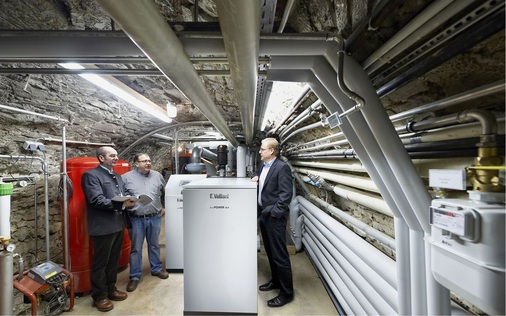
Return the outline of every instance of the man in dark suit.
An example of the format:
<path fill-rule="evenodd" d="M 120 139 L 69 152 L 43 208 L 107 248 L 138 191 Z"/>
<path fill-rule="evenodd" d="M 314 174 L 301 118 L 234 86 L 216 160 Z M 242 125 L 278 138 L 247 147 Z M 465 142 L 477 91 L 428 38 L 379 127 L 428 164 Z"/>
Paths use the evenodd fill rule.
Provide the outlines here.
<path fill-rule="evenodd" d="M 259 175 L 252 178 L 252 181 L 258 181 L 259 185 L 258 192 L 258 214 L 261 233 L 270 266 L 272 278 L 268 283 L 264 284 L 259 287 L 259 291 L 269 291 L 275 289 L 280 289 L 279 295 L 267 302 L 268 307 L 280 307 L 292 301 L 294 295 L 291 266 L 289 255 L 286 245 L 286 229 L 288 217 L 289 204 L 293 196 L 293 187 L 291 171 L 287 164 L 277 158 L 279 151 L 279 142 L 273 138 L 267 138 L 262 141 L 260 151 L 259 151 L 263 165 L 259 172 Z"/>
<path fill-rule="evenodd" d="M 88 232 L 92 239 L 93 253 L 90 275 L 94 304 L 99 311 L 106 312 L 112 310 L 114 306 L 111 300 L 120 301 L 127 299 L 127 293 L 117 290 L 116 286 L 118 262 L 121 252 L 125 227 L 132 227 L 128 213 L 125 209 L 134 205 L 134 201 L 117 202 L 112 200 L 115 196 L 127 196 L 132 194 L 127 191 L 120 175 L 112 170 L 118 159 L 116 150 L 111 147 L 102 147 L 97 150 L 97 159 L 101 162 L 99 166 L 84 173 L 82 177 L 82 188 L 86 199 L 88 223 Z"/>

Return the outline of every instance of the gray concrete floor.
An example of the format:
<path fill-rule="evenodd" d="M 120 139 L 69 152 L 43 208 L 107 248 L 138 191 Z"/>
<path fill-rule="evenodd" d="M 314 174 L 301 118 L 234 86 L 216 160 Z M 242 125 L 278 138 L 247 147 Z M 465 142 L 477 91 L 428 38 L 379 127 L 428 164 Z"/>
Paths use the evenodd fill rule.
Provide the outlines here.
<path fill-rule="evenodd" d="M 183 273 L 171 273 L 169 279 L 163 280 L 150 275 L 149 265 L 147 258 L 146 251 L 144 251 L 143 262 L 143 275 L 138 287 L 134 292 L 129 292 L 126 301 L 114 302 L 114 309 L 106 314 L 111 315 L 183 315 L 184 306 L 183 301 Z M 295 294 L 294 299 L 291 303 L 279 308 L 269 308 L 266 304 L 267 300 L 277 295 L 276 291 L 266 292 L 258 291 L 258 315 L 338 315 L 336 310 L 313 267 L 305 253 L 291 254 Z M 81 297 L 76 297 L 73 310 L 62 315 L 105 315 L 93 306 L 91 295 Z M 261 250 L 258 254 L 258 284 L 263 284 L 271 278 L 266 254 Z M 119 290 L 125 291 L 129 278 L 129 268 L 118 274 L 117 286 Z M 163 230 L 160 239 L 162 247 L 162 258 L 165 259 Z"/>

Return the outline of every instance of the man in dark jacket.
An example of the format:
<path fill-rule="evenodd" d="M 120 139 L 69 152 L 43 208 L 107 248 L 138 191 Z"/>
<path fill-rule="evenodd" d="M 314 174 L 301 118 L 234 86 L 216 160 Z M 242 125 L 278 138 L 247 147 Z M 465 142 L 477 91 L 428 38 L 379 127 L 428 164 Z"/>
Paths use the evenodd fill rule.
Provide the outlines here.
<path fill-rule="evenodd" d="M 267 138 L 262 141 L 261 147 L 259 151 L 263 165 L 259 172 L 259 176 L 255 176 L 251 181 L 258 181 L 259 185 L 258 190 L 258 206 L 259 224 L 264 245 L 268 257 L 272 278 L 268 283 L 264 284 L 259 287 L 259 291 L 269 291 L 275 289 L 280 289 L 279 295 L 267 302 L 268 307 L 280 307 L 292 301 L 294 295 L 291 266 L 289 255 L 286 245 L 286 230 L 288 215 L 288 207 L 293 195 L 293 185 L 291 171 L 287 164 L 277 158 L 279 151 L 279 144 L 277 140 L 273 138 Z"/>
<path fill-rule="evenodd" d="M 130 200 L 114 202 L 112 198 L 131 195 L 129 191 L 127 191 L 120 175 L 112 170 L 118 160 L 117 151 L 111 147 L 102 147 L 97 150 L 97 159 L 101 162 L 99 166 L 84 173 L 82 177 L 82 187 L 87 206 L 88 232 L 92 239 L 93 253 L 90 275 L 94 304 L 99 311 L 106 312 L 112 310 L 114 306 L 111 300 L 120 301 L 127 299 L 127 293 L 118 291 L 115 284 L 117 279 L 118 262 L 121 252 L 125 227 L 131 227 L 129 216 L 125 208 L 133 206 L 134 202 Z"/>

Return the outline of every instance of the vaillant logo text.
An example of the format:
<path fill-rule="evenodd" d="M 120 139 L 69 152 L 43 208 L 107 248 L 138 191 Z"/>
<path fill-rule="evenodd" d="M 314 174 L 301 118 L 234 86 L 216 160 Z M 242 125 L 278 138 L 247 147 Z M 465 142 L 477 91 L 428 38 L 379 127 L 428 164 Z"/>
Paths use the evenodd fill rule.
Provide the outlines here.
<path fill-rule="evenodd" d="M 209 199 L 229 199 L 229 194 L 225 194 L 219 193 L 220 194 L 211 193 L 209 197 L 211 198 Z"/>

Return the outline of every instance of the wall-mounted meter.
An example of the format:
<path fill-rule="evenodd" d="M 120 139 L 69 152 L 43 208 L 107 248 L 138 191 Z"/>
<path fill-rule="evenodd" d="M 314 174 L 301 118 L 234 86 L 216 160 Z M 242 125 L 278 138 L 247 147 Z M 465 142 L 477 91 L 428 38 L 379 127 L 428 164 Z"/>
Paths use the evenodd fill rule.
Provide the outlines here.
<path fill-rule="evenodd" d="M 438 199 L 432 201 L 430 209 L 431 236 L 430 240 L 432 251 L 431 270 L 437 282 L 469 301 L 490 315 L 505 315 L 505 228 L 506 212 L 504 203 L 493 204 L 478 201 L 457 199 Z"/>

